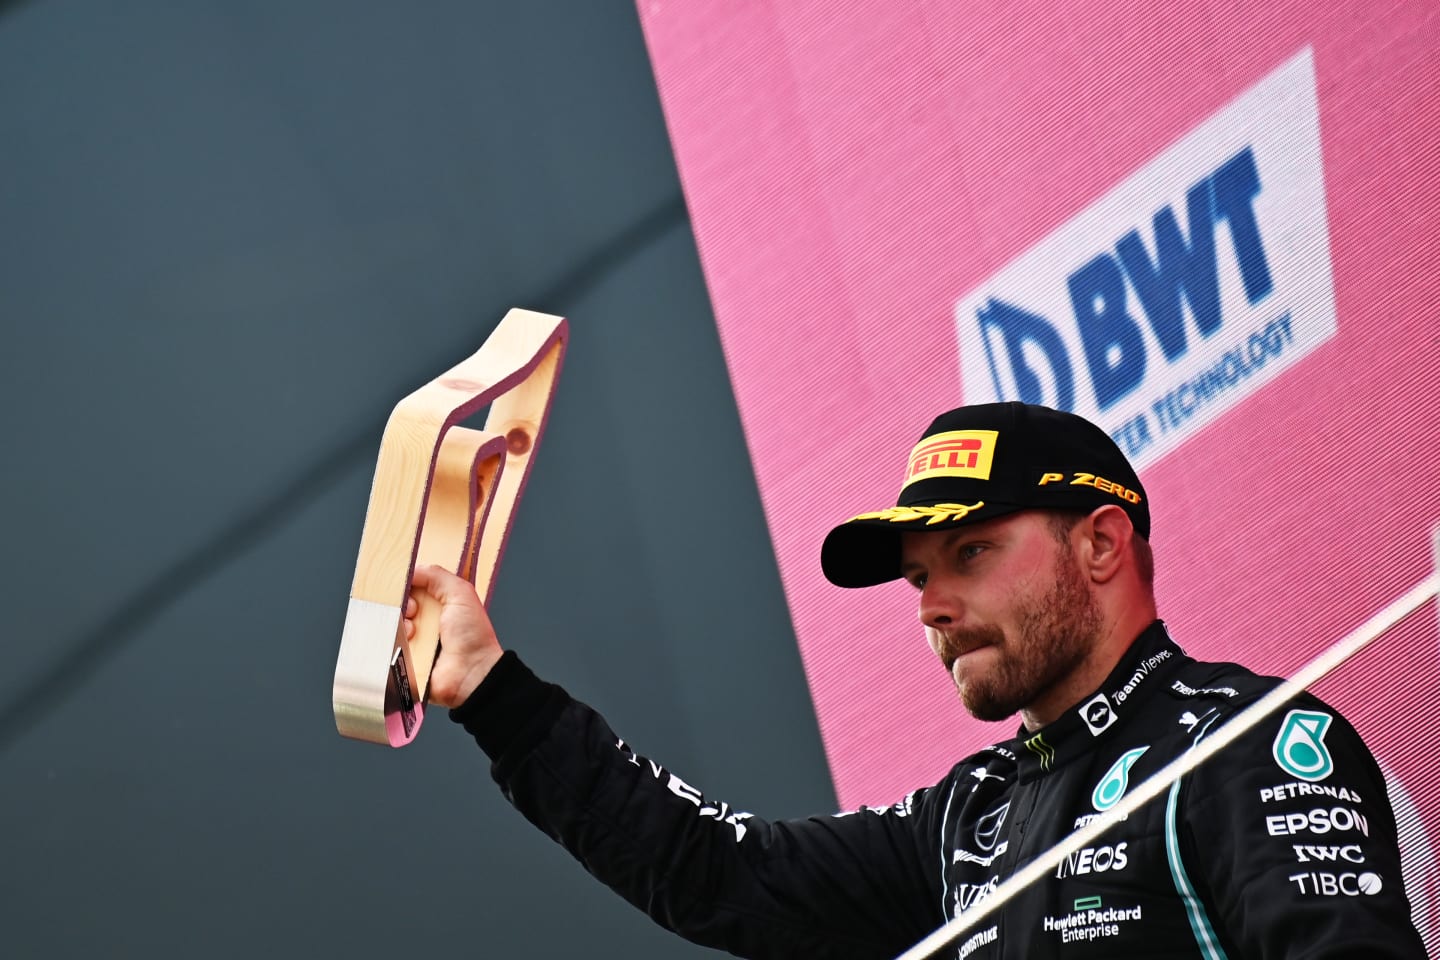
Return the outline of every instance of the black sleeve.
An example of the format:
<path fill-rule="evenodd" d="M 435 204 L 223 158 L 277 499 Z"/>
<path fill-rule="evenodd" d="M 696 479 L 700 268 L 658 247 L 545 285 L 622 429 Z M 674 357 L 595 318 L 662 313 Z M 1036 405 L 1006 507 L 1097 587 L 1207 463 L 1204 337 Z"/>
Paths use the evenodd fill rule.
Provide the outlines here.
<path fill-rule="evenodd" d="M 1211 925 L 1217 942 L 1230 945 L 1230 956 L 1316 960 L 1321 958 L 1423 960 L 1426 955 L 1413 923 L 1404 888 L 1395 823 L 1381 770 L 1357 733 L 1342 716 L 1316 699 L 1306 697 L 1267 719 L 1195 771 L 1182 786 L 1184 814 L 1170 868 L 1183 898 L 1189 883 L 1196 898 L 1187 905 L 1198 941 Z"/>
<path fill-rule="evenodd" d="M 934 844 L 926 839 L 936 821 L 923 792 L 892 808 L 771 823 L 708 798 L 664 768 L 633 753 L 596 712 L 536 677 L 509 651 L 470 699 L 452 713 L 492 759 L 492 774 L 509 800 L 524 816 L 571 852 L 586 869 L 659 923 L 695 942 L 754 958 L 891 958 L 943 923 L 937 829 Z"/>

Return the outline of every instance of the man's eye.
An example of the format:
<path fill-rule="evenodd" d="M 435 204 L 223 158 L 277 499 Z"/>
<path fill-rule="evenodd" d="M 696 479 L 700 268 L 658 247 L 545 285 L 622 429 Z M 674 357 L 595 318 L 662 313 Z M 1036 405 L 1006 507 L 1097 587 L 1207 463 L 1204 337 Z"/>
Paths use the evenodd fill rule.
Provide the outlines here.
<path fill-rule="evenodd" d="M 962 560 L 972 560 L 984 552 L 985 547 L 979 544 L 965 544 L 959 548 L 959 555 Z"/>
<path fill-rule="evenodd" d="M 923 575 L 912 575 L 906 579 L 915 590 L 923 590 L 927 581 L 927 577 Z"/>

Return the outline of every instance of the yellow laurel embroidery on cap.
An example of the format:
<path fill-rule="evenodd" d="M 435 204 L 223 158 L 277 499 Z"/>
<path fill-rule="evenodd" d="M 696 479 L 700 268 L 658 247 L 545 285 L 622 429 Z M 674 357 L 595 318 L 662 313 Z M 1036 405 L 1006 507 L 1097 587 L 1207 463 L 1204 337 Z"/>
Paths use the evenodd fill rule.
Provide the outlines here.
<path fill-rule="evenodd" d="M 861 514 L 853 517 L 852 521 L 875 519 L 881 519 L 896 523 L 923 520 L 929 525 L 950 520 L 961 520 L 971 512 L 984 506 L 984 500 L 970 505 L 944 503 L 928 506 L 899 506 L 887 508 L 881 511 Z"/>
<path fill-rule="evenodd" d="M 907 462 L 906 475 L 902 489 L 919 480 L 941 477 L 961 477 L 983 480 L 989 480 L 998 431 L 990 430 L 958 430 L 939 433 L 922 439 L 912 450 Z"/>

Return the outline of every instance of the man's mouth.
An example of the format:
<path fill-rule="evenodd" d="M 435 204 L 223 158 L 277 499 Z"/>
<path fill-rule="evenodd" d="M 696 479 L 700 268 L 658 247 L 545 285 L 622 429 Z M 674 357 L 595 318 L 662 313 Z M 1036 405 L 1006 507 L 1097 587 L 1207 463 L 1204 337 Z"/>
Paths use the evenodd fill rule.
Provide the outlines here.
<path fill-rule="evenodd" d="M 952 676 L 956 675 L 956 667 L 966 658 L 978 651 L 998 644 L 1002 638 L 998 630 L 982 629 L 968 631 L 958 635 L 945 635 L 941 649 L 942 661 Z"/>
<path fill-rule="evenodd" d="M 956 665 L 971 655 L 979 651 L 994 645 L 988 642 L 982 642 L 971 645 L 966 648 L 948 656 L 947 661 L 947 668 L 953 672 Z"/>

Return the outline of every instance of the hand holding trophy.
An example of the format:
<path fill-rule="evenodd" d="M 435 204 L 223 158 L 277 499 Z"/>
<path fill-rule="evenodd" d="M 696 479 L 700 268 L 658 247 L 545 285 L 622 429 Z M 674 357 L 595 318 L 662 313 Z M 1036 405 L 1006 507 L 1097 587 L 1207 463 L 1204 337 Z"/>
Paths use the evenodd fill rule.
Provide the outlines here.
<path fill-rule="evenodd" d="M 487 602 L 510 527 L 550 406 L 568 332 L 564 318 L 513 308 L 475 354 L 401 400 L 392 411 L 382 438 L 337 661 L 332 698 L 337 729 L 343 736 L 399 747 L 412 741 L 422 721 L 430 676 L 439 648 L 439 603 L 425 591 L 410 592 L 415 568 L 435 564 L 474 583 L 481 599 Z M 488 405 L 490 409 L 482 431 L 457 425 Z M 402 627 L 410 597 L 416 604 L 411 637 Z"/>

